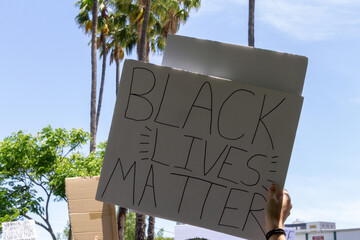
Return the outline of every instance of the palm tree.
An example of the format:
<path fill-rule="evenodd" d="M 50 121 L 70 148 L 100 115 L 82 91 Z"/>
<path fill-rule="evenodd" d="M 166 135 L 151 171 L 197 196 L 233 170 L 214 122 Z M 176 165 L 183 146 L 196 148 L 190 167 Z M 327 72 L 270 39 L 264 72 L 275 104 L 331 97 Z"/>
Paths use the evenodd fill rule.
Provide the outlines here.
<path fill-rule="evenodd" d="M 75 19 L 79 26 L 85 30 L 85 34 L 91 33 L 92 38 L 91 41 L 91 54 L 92 72 L 91 95 L 91 106 L 90 125 L 92 140 L 90 144 L 90 151 L 94 151 L 96 143 L 96 136 L 99 120 L 102 104 L 103 92 L 104 88 L 106 65 L 106 61 L 108 50 L 106 46 L 107 39 L 109 30 L 108 27 L 108 10 L 109 0 L 100 0 L 99 2 L 91 0 L 80 0 L 74 4 L 79 7 L 80 11 Z M 96 109 L 96 102 L 97 98 L 96 94 L 97 80 L 96 73 L 97 69 L 96 62 L 96 49 L 98 49 L 101 48 L 100 54 L 100 58 L 103 57 L 101 80 L 99 94 L 98 104 Z M 99 14 L 94 15 L 94 6 L 96 6 L 97 10 L 97 13 L 100 9 L 100 15 L 96 16 Z M 92 19 L 90 19 L 90 11 L 92 16 Z M 100 32 L 99 38 L 96 36 Z M 95 46 L 95 50 L 93 49 Z"/>
<path fill-rule="evenodd" d="M 145 230 L 146 226 L 145 219 L 145 215 L 137 213 L 136 214 L 136 221 L 135 236 L 135 240 L 145 240 Z"/>
<path fill-rule="evenodd" d="M 141 32 L 139 46 L 139 61 L 144 61 L 146 60 L 146 56 L 148 55 L 146 51 L 147 43 L 147 35 L 149 22 L 151 6 L 151 0 L 143 0 L 141 1 L 145 1 L 144 16 L 142 22 Z"/>
<path fill-rule="evenodd" d="M 151 216 L 149 216 L 148 223 L 148 231 L 147 240 L 154 240 L 154 235 L 155 235 L 154 231 L 155 223 L 155 217 Z"/>
<path fill-rule="evenodd" d="M 98 18 L 99 27 L 98 25 L 98 27 L 100 31 L 100 36 L 97 43 L 97 49 L 98 47 L 99 49 L 101 45 L 100 59 L 101 57 L 103 58 L 102 69 L 101 80 L 99 94 L 98 104 L 96 112 L 96 132 L 97 132 L 100 114 L 101 110 L 103 94 L 105 78 L 106 66 L 107 53 L 108 53 L 106 44 L 109 31 L 108 26 L 108 13 L 107 15 L 108 9 L 108 0 L 104 0 L 100 3 L 100 7 L 99 7 L 101 14 Z"/>
<path fill-rule="evenodd" d="M 91 99 L 90 122 L 90 128 L 91 138 L 92 136 L 90 143 L 90 152 L 94 152 L 96 148 L 96 98 L 97 76 L 97 64 L 96 60 L 97 40 L 97 36 L 98 14 L 98 0 L 92 0 L 92 17 L 91 50 L 91 70 L 92 74 L 91 87 Z"/>
<path fill-rule="evenodd" d="M 77 23 L 78 23 L 80 28 L 84 28 L 86 34 L 91 30 L 91 71 L 92 75 L 91 80 L 91 90 L 90 113 L 90 131 L 91 135 L 90 148 L 90 152 L 95 151 L 96 145 L 96 98 L 97 76 L 97 63 L 96 59 L 97 41 L 98 16 L 98 0 L 80 0 L 74 4 L 77 6 L 79 6 L 80 10 L 79 14 L 75 18 Z M 90 20 L 89 14 L 91 10 L 92 20 Z"/>
<path fill-rule="evenodd" d="M 254 40 L 255 42 L 254 35 L 254 18 L 255 4 L 255 0 L 249 0 L 249 12 L 248 29 L 248 46 L 250 46 L 254 47 Z"/>
<path fill-rule="evenodd" d="M 116 12 L 111 13 L 108 20 L 109 26 L 109 38 L 110 40 L 107 48 L 111 51 L 110 56 L 110 65 L 114 60 L 116 64 L 116 78 L 115 85 L 116 93 L 118 92 L 118 88 L 120 80 L 120 63 L 124 56 L 124 48 L 127 54 L 131 54 L 132 50 L 136 44 L 137 40 L 136 34 L 132 26 L 128 24 L 128 15 L 115 9 Z"/>
<path fill-rule="evenodd" d="M 166 39 L 168 34 L 176 34 L 182 24 L 185 24 L 189 17 L 190 11 L 193 9 L 197 10 L 200 6 L 202 0 L 178 0 L 174 1 L 152 0 L 152 10 L 150 14 L 149 26 L 147 38 L 148 38 L 147 45 L 147 59 L 148 61 L 150 49 L 153 52 L 159 51 L 163 51 L 165 47 Z"/>
<path fill-rule="evenodd" d="M 128 210 L 127 208 L 119 207 L 118 218 L 118 232 L 119 240 L 124 240 L 125 230 L 126 222 L 125 224 L 126 218 L 126 214 Z"/>

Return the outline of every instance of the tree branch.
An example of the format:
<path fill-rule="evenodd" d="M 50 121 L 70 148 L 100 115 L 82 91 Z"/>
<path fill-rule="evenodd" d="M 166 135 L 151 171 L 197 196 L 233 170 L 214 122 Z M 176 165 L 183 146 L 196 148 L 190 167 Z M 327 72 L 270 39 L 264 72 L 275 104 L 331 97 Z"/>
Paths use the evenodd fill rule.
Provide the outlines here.
<path fill-rule="evenodd" d="M 48 191 L 46 189 L 42 184 L 38 183 L 26 172 L 25 173 L 26 175 L 30 180 L 32 182 L 36 185 L 40 187 L 44 190 L 47 195 L 49 195 Z"/>
<path fill-rule="evenodd" d="M 49 219 L 48 208 L 50 199 L 51 193 L 52 195 L 52 190 L 50 190 L 49 195 L 47 197 L 46 205 L 45 208 L 46 218 L 47 222 L 46 220 L 47 224 Z"/>
<path fill-rule="evenodd" d="M 21 215 L 24 216 L 26 218 L 30 220 L 34 220 L 36 224 L 42 227 L 49 232 L 50 232 L 50 229 L 43 224 L 37 221 L 25 214 Z"/>
<path fill-rule="evenodd" d="M 79 143 L 77 144 L 70 149 L 62 158 L 63 159 L 73 150 L 81 144 Z"/>

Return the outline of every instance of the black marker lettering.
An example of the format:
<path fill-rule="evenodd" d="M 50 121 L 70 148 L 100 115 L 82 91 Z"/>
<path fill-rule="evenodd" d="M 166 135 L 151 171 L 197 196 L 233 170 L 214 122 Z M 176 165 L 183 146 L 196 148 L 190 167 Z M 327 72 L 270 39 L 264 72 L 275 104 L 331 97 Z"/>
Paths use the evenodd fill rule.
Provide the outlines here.
<path fill-rule="evenodd" d="M 103 197 L 105 193 L 115 171 L 118 165 L 120 165 L 122 176 L 123 180 L 125 180 L 132 169 L 134 169 L 133 182 L 133 203 L 134 205 L 135 195 L 135 189 L 136 171 L 136 161 L 133 163 L 127 172 L 125 176 L 123 168 L 121 161 L 119 157 L 118 159 L 111 174 L 109 179 L 103 192 L 101 196 L 102 197 Z"/>
<path fill-rule="evenodd" d="M 188 113 L 182 128 L 184 128 L 187 122 L 191 112 L 193 111 L 193 108 L 197 108 L 209 111 L 210 118 L 209 119 L 209 133 L 211 136 L 212 119 L 213 101 L 213 97 L 212 90 L 211 86 L 209 82 L 205 82 L 201 87 Z M 207 103 L 210 106 L 200 106 L 202 105 L 195 103 L 197 102 L 199 97 L 202 92 L 205 86 L 207 86 L 209 90 L 210 96 Z"/>
<path fill-rule="evenodd" d="M 186 179 L 186 180 L 181 197 L 178 208 L 178 213 L 180 212 L 181 206 L 184 198 L 185 192 L 186 189 L 188 185 L 189 179 L 192 179 L 207 183 L 211 184 L 208 190 L 205 198 L 203 204 L 200 216 L 200 220 L 202 218 L 203 212 L 206 202 L 208 198 L 209 193 L 213 185 L 225 188 L 227 187 L 224 185 L 219 184 L 209 181 L 205 179 L 197 178 L 199 177 L 194 177 L 182 174 L 175 173 L 171 173 L 171 175 L 177 175 L 175 176 L 185 177 Z"/>
<path fill-rule="evenodd" d="M 151 159 L 151 161 L 152 161 L 159 164 L 169 167 L 169 164 L 164 163 L 156 160 L 154 158 L 156 152 L 158 139 L 158 130 L 156 127 L 155 138 L 153 152 Z"/>
<path fill-rule="evenodd" d="M 155 191 L 154 173 L 153 166 L 153 165 L 152 164 L 149 170 L 147 178 L 145 184 L 142 194 L 142 195 L 139 201 L 138 205 L 140 205 L 142 201 L 145 191 L 147 187 L 152 188 L 154 203 L 155 207 L 157 207 Z M 147 182 L 149 182 L 150 173 L 151 175 L 151 185 Z"/>
<path fill-rule="evenodd" d="M 246 183 L 243 181 L 241 181 L 241 183 L 247 186 L 254 186 L 258 183 L 260 179 L 260 175 L 259 171 L 254 168 L 250 166 L 250 162 L 255 159 L 259 157 L 265 157 L 265 158 L 268 156 L 261 154 L 256 154 L 254 155 L 248 159 L 247 163 L 247 167 L 253 171 L 256 175 L 256 180 L 254 182 L 250 183 Z"/>
<path fill-rule="evenodd" d="M 154 120 L 154 122 L 167 126 L 172 127 L 179 128 L 179 126 L 173 124 L 162 122 L 158 120 L 159 113 L 161 112 L 162 106 L 164 99 L 167 88 L 168 83 L 169 81 L 170 75 L 169 73 L 165 84 L 165 85 L 161 100 L 160 105 L 158 111 Z"/>
<path fill-rule="evenodd" d="M 236 140 L 241 138 L 246 134 L 244 133 L 238 133 L 238 135 L 236 136 L 225 136 L 225 135 L 222 131 L 222 126 L 226 126 L 229 125 L 225 122 L 224 124 L 222 120 L 221 121 L 222 112 L 224 107 L 228 102 L 231 98 L 232 97 L 236 95 L 234 94 L 242 94 L 242 93 L 255 95 L 254 93 L 248 90 L 243 89 L 239 89 L 231 93 L 222 104 L 220 109 L 219 111 L 217 125 L 218 133 L 224 138 L 230 140 Z M 233 133 L 237 131 L 233 130 L 232 130 Z M 226 118 L 223 119 L 226 120 Z"/>
<path fill-rule="evenodd" d="M 187 156 L 187 159 L 184 167 L 178 166 L 174 166 L 175 168 L 179 168 L 184 169 L 188 171 L 192 172 L 192 170 L 187 168 L 188 163 L 190 158 L 190 156 L 192 149 L 195 139 L 198 140 L 202 141 L 201 140 L 203 139 L 193 136 L 185 135 L 185 137 L 189 137 L 192 138 L 189 149 Z"/>
<path fill-rule="evenodd" d="M 246 150 L 232 146 L 230 146 L 226 156 L 222 164 L 217 176 L 219 178 L 233 183 L 237 184 L 239 183 L 234 180 L 228 179 L 224 177 L 222 177 L 220 176 L 223 169 L 224 165 L 229 165 L 229 166 L 233 165 L 231 163 L 226 161 L 227 160 L 229 155 L 232 150 L 237 150 L 243 152 L 247 152 L 247 150 Z"/>
<path fill-rule="evenodd" d="M 248 191 L 242 189 L 232 188 L 231 188 L 227 197 L 223 210 L 218 223 L 219 226 L 224 226 L 234 228 L 239 228 L 238 226 L 227 224 L 222 223 L 222 222 L 224 215 L 226 209 L 234 210 L 235 211 L 239 209 L 235 207 L 233 207 L 227 206 L 231 195 L 233 191 L 239 191 L 243 192 L 248 193 Z M 233 218 L 231 222 L 237 222 Z"/>
<path fill-rule="evenodd" d="M 228 146 L 227 144 L 219 155 L 217 159 L 212 165 L 210 168 L 211 169 L 206 170 L 207 154 L 207 139 L 205 142 L 204 159 L 203 170 L 204 172 L 203 173 L 205 177 L 213 168 L 220 159 L 221 157 L 224 153 Z"/>
<path fill-rule="evenodd" d="M 263 119 L 269 115 L 281 105 L 285 100 L 285 98 L 284 98 L 274 107 L 268 112 L 265 114 L 263 114 L 264 107 L 266 98 L 266 93 L 264 96 L 262 105 L 259 117 L 255 131 L 253 137 L 251 144 L 253 144 L 258 131 L 259 125 L 261 123 L 265 129 L 269 138 L 271 145 L 271 146 L 273 150 L 275 149 L 274 146 L 273 140 L 271 136 L 270 132 L 267 127 L 263 120 Z"/>
<path fill-rule="evenodd" d="M 151 102 L 145 96 L 149 93 L 154 89 L 156 83 L 156 79 L 154 73 L 148 69 L 144 68 L 136 67 L 133 70 L 128 99 L 124 117 L 135 121 L 143 121 L 148 120 L 151 116 L 153 112 L 153 106 Z M 134 80 L 134 76 L 136 72 L 143 72 L 143 74 L 149 75 L 149 79 L 152 79 L 153 82 L 150 89 L 148 91 L 141 93 L 136 93 L 136 91 L 133 87 Z M 149 110 L 141 112 L 135 110 L 131 111 L 128 109 L 131 109 L 131 103 L 133 99 L 133 101 L 137 100 L 138 105 L 141 101 L 143 102 L 142 107 L 142 108 L 147 109 Z M 138 109 L 138 107 L 135 108 Z"/>
<path fill-rule="evenodd" d="M 258 193 L 254 193 L 252 199 L 248 212 L 245 222 L 242 229 L 243 232 L 245 228 L 249 218 L 250 213 L 254 219 L 257 223 L 264 235 L 265 235 L 265 231 L 263 230 L 262 225 L 256 217 L 254 213 L 255 212 L 259 212 L 264 210 L 264 207 L 256 209 L 253 209 L 254 200 L 256 196 L 261 197 L 264 201 L 264 203 L 262 204 L 258 204 L 261 206 L 265 206 L 266 198 L 262 195 Z"/>

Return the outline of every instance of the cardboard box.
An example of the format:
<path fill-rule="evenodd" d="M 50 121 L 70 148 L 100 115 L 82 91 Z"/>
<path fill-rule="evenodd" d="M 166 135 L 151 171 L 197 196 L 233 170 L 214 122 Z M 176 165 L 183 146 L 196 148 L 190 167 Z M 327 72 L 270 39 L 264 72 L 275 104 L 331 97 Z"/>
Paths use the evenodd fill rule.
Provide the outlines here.
<path fill-rule="evenodd" d="M 98 235 L 98 240 L 118 240 L 115 206 L 110 204 L 103 203 L 95 200 L 96 192 L 99 180 L 99 177 L 78 177 L 74 178 L 66 178 L 66 192 L 68 200 L 69 213 L 72 232 L 74 240 L 93 240 Z"/>

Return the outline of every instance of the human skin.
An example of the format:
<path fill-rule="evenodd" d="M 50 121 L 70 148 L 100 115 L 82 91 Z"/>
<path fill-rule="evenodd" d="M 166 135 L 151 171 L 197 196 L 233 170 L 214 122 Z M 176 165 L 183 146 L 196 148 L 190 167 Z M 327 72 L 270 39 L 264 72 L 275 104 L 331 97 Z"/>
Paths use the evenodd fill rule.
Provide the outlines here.
<path fill-rule="evenodd" d="M 265 227 L 266 233 L 274 229 L 280 228 L 284 228 L 284 223 L 287 218 L 290 214 L 290 211 L 292 207 L 290 196 L 286 190 L 280 190 L 277 184 L 272 184 L 268 192 L 268 198 L 265 207 Z M 286 236 L 282 234 L 273 234 L 269 240 L 286 240 Z"/>

